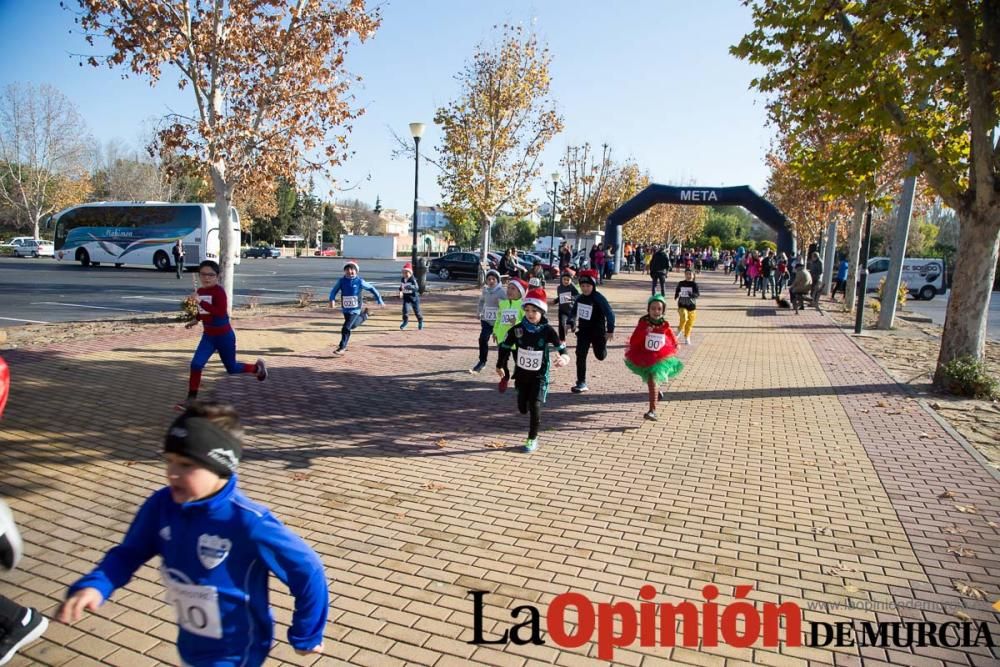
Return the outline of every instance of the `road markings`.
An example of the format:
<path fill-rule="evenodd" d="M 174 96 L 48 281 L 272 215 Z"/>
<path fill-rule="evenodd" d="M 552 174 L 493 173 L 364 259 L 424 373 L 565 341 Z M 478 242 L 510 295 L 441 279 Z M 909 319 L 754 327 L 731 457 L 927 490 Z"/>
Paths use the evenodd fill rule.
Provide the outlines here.
<path fill-rule="evenodd" d="M 0 317 L 0 320 L 15 321 L 21 322 L 42 324 L 46 324 L 51 323 L 47 321 L 29 320 L 31 319 L 16 318 Z"/>
<path fill-rule="evenodd" d="M 109 307 L 96 306 L 84 304 L 77 304 L 58 302 L 33 302 L 32 305 L 50 305 L 65 306 L 85 308 L 109 310 L 127 312 L 146 312 L 140 310 Z"/>
<path fill-rule="evenodd" d="M 152 300 L 174 302 L 179 303 L 183 300 L 179 298 L 153 297 L 149 296 L 122 296 L 121 299 L 135 299 Z"/>

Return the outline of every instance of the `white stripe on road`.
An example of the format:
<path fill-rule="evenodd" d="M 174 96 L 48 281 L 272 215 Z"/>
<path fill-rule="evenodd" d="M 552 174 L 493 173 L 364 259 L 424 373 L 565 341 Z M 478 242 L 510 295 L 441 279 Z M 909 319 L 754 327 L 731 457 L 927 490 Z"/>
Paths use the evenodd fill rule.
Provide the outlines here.
<path fill-rule="evenodd" d="M 20 318 L 16 318 L 0 317 L 0 320 L 15 321 L 31 323 L 43 324 L 47 324 L 51 322 L 33 320 Z"/>
<path fill-rule="evenodd" d="M 146 312 L 139 310 L 97 306 L 82 304 L 77 304 L 57 302 L 33 302 L 32 305 L 52 305 L 76 307 L 109 310 L 127 312 Z"/>
<path fill-rule="evenodd" d="M 184 299 L 174 298 L 159 297 L 141 296 L 122 296 L 121 299 L 134 299 L 153 300 L 173 302 L 179 303 Z"/>

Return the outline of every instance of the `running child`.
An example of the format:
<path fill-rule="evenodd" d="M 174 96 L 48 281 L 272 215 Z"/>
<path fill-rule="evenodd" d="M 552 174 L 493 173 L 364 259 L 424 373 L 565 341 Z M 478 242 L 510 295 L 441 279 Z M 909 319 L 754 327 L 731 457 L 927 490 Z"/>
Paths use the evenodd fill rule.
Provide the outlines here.
<path fill-rule="evenodd" d="M 359 277 L 359 264 L 352 260 L 346 263 L 344 267 L 344 276 L 335 283 L 329 295 L 329 300 L 331 309 L 335 307 L 336 298 L 339 293 L 341 297 L 341 307 L 344 318 L 344 324 L 341 331 L 341 339 L 337 349 L 333 352 L 334 356 L 341 356 L 346 352 L 352 331 L 364 323 L 369 318 L 369 309 L 363 305 L 363 299 L 362 290 L 370 292 L 375 298 L 379 307 L 384 307 L 384 301 L 375 287 Z"/>
<path fill-rule="evenodd" d="M 498 271 L 491 269 L 485 275 L 485 284 L 478 302 L 477 311 L 481 324 L 481 329 L 479 337 L 479 358 L 477 363 L 468 371 L 473 374 L 478 374 L 486 366 L 490 341 L 499 312 L 499 305 L 507 290 L 500 284 L 501 277 Z"/>
<path fill-rule="evenodd" d="M 418 321 L 418 329 L 423 329 L 424 324 L 424 320 L 420 311 L 419 290 L 419 285 L 413 274 L 412 264 L 408 262 L 402 267 L 402 278 L 399 290 L 399 295 L 402 300 L 402 322 L 400 326 L 401 330 L 406 328 L 409 322 L 408 313 L 408 309 L 412 309 Z"/>
<path fill-rule="evenodd" d="M 138 568 L 158 554 L 168 603 L 175 609 L 178 627 L 177 648 L 184 665 L 217 667 L 256 666 L 264 664 L 273 642 L 274 624 L 268 602 L 268 578 L 271 573 L 288 587 L 295 603 L 287 638 L 298 655 L 321 654 L 329 604 L 328 585 L 321 562 L 313 550 L 262 506 L 250 500 L 238 489 L 235 471 L 242 453 L 242 433 L 237 414 L 229 406 L 194 404 L 172 423 L 165 437 L 164 450 L 168 485 L 152 494 L 139 509 L 121 544 L 111 549 L 96 568 L 72 585 L 56 617 L 61 623 L 73 623 L 108 600 L 114 591 L 126 585 Z"/>
<path fill-rule="evenodd" d="M 649 410 L 643 415 L 646 420 L 657 421 L 656 408 L 658 399 L 662 399 L 663 395 L 659 389 L 660 385 L 670 378 L 676 376 L 684 367 L 676 357 L 677 341 L 665 316 L 667 301 L 662 295 L 657 294 L 650 297 L 647 303 L 647 314 L 640 319 L 630 339 L 625 355 L 625 363 L 628 368 L 646 382 L 648 390 Z"/>
<path fill-rule="evenodd" d="M 561 342 L 565 342 L 567 329 L 572 330 L 574 325 L 571 315 L 574 303 L 580 292 L 578 288 L 572 282 L 574 273 L 571 269 L 567 268 L 562 271 L 560 279 L 561 281 L 557 289 L 557 298 L 554 303 L 558 303 L 558 316 L 559 318 L 558 329 L 559 338 Z"/>
<path fill-rule="evenodd" d="M 615 324 L 615 318 L 613 310 L 605 297 L 597 291 L 596 286 L 599 278 L 596 270 L 589 269 L 580 272 L 579 280 L 581 293 L 574 302 L 570 317 L 576 324 L 577 340 L 576 355 L 577 383 L 570 389 L 574 393 L 582 393 L 590 390 L 586 383 L 588 351 L 592 348 L 596 359 L 600 361 L 607 357 L 607 342 L 613 339 Z"/>
<path fill-rule="evenodd" d="M 186 402 L 175 406 L 182 411 L 187 404 L 196 400 L 199 391 L 203 369 L 213 354 L 217 352 L 229 374 L 254 374 L 259 381 L 267 380 L 268 374 L 264 360 L 258 358 L 254 364 L 238 362 L 236 358 L 236 335 L 230 323 L 227 294 L 219 283 L 220 267 L 215 261 L 205 260 L 199 266 L 199 278 L 202 286 L 190 295 L 198 305 L 197 319 L 186 324 L 186 328 L 191 328 L 201 322 L 203 326 L 203 333 L 190 364 L 189 384 Z"/>
<path fill-rule="evenodd" d="M 546 399 L 549 381 L 549 345 L 560 355 L 555 367 L 562 367 L 570 363 L 565 344 L 558 339 L 558 335 L 545 318 L 547 308 L 545 291 L 540 288 L 529 290 L 523 300 L 524 316 L 506 335 L 500 344 L 496 371 L 501 380 L 501 387 L 510 375 L 507 364 L 511 354 L 515 355 L 515 367 L 513 376 L 517 393 L 518 410 L 522 414 L 529 414 L 529 432 L 524 448 L 525 453 L 537 451 L 541 407 Z"/>
<path fill-rule="evenodd" d="M 690 346 L 691 334 L 696 318 L 696 301 L 700 294 L 699 288 L 694 279 L 694 275 L 690 269 L 685 269 L 684 279 L 677 284 L 674 297 L 677 302 L 679 318 L 679 330 L 684 337 L 684 343 Z"/>
<path fill-rule="evenodd" d="M 499 310 L 493 329 L 493 335 L 495 342 L 499 343 L 505 340 L 508 332 L 514 325 L 522 319 L 524 314 L 521 301 L 527 290 L 527 284 L 520 279 L 512 278 L 506 286 L 507 299 L 500 299 L 498 306 Z"/>

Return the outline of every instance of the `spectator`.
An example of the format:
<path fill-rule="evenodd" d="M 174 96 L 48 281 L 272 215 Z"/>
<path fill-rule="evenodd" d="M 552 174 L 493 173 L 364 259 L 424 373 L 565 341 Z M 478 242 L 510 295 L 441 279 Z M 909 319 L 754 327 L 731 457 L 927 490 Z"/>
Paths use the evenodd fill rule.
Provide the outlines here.
<path fill-rule="evenodd" d="M 184 269 L 184 265 L 185 253 L 182 241 L 179 237 L 172 249 L 172 253 L 174 258 L 176 274 L 177 279 L 180 279 Z"/>
<path fill-rule="evenodd" d="M 846 288 L 848 275 L 849 265 L 846 257 L 842 256 L 838 266 L 834 284 L 831 296 L 831 301 L 836 302 L 836 296 L 838 291 L 844 294 L 846 301 Z"/>
<path fill-rule="evenodd" d="M 604 272 L 606 257 L 602 244 L 596 244 L 592 259 L 593 265 L 598 274 L 598 284 L 603 284 L 604 278 Z"/>
<path fill-rule="evenodd" d="M 807 268 L 812 278 L 811 295 L 813 302 L 813 306 L 822 314 L 820 303 L 820 297 L 823 288 L 822 279 L 824 267 L 818 252 L 814 251 L 810 254 L 810 259 Z"/>
<path fill-rule="evenodd" d="M 813 281 L 809 270 L 798 262 L 789 290 L 793 308 L 797 315 L 804 306 L 804 297 L 812 290 Z"/>
<path fill-rule="evenodd" d="M 665 296 L 665 289 L 667 268 L 669 260 L 662 247 L 657 247 L 649 262 L 649 270 L 652 281 L 652 294 L 656 294 L 657 283 L 659 284 L 660 294 Z"/>

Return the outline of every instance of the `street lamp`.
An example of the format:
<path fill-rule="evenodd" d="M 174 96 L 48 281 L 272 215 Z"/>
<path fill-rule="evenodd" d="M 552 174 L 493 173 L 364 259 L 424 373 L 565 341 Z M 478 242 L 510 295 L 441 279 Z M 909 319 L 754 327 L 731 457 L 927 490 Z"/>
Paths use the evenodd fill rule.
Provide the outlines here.
<path fill-rule="evenodd" d="M 550 265 L 556 266 L 554 251 L 554 232 L 556 217 L 557 195 L 557 189 L 559 178 L 559 173 L 554 171 L 551 175 L 551 179 L 553 184 L 553 201 L 551 213 L 550 238 L 550 254 L 549 261 Z"/>
<path fill-rule="evenodd" d="M 417 229 L 418 213 L 418 194 L 419 172 L 419 143 L 425 127 L 423 123 L 415 122 L 409 124 L 410 131 L 415 143 L 415 171 L 414 192 L 412 246 L 411 261 L 415 274 L 417 267 L 417 257 L 418 233 Z"/>

